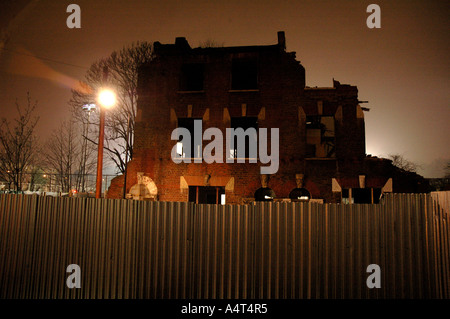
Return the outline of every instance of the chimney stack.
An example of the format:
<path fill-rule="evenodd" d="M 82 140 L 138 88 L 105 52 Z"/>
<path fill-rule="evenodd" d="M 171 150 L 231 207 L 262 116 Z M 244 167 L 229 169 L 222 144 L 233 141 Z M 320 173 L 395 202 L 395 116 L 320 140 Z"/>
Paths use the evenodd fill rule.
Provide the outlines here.
<path fill-rule="evenodd" d="M 184 50 L 187 50 L 191 49 L 191 48 L 188 42 L 185 37 L 177 37 L 175 40 L 175 44 L 177 48 Z"/>
<path fill-rule="evenodd" d="M 278 44 L 284 51 L 286 48 L 285 32 L 283 31 L 279 31 L 278 34 Z"/>

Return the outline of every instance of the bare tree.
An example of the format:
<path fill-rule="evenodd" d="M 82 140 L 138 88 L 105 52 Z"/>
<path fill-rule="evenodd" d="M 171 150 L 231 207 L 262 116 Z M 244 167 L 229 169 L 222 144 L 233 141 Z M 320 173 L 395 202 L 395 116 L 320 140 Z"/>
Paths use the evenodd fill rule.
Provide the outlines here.
<path fill-rule="evenodd" d="M 22 108 L 16 99 L 16 107 L 18 114 L 18 118 L 14 119 L 14 125 L 4 118 L 2 118 L 0 126 L 0 172 L 1 176 L 9 185 L 9 187 L 13 186 L 16 191 L 21 191 L 25 173 L 31 168 L 34 158 L 38 151 L 38 143 L 34 131 L 40 117 L 33 116 L 33 113 L 37 105 L 37 101 L 32 102 L 29 92 L 27 92 L 27 102 L 26 106 Z"/>
<path fill-rule="evenodd" d="M 403 155 L 397 154 L 389 154 L 389 159 L 391 159 L 393 165 L 405 171 L 410 172 L 417 172 L 417 171 L 420 167 L 419 165 L 406 159 Z"/>
<path fill-rule="evenodd" d="M 91 143 L 88 143 L 89 130 L 90 122 L 91 111 L 89 109 L 84 115 L 86 116 L 86 120 L 83 126 L 83 131 L 81 135 L 78 136 L 81 138 L 81 152 L 79 160 L 79 165 L 77 177 L 77 183 L 76 183 L 78 190 L 82 192 L 86 192 L 88 187 L 86 178 L 88 174 L 93 173 L 96 163 L 94 156 L 96 151 L 95 144 Z"/>
<path fill-rule="evenodd" d="M 68 192 L 77 184 L 78 179 L 77 177 L 80 173 L 79 169 L 80 165 L 79 164 L 82 159 L 81 135 L 79 135 L 72 120 L 68 122 L 65 121 L 61 123 L 59 128 L 54 131 L 45 146 L 45 161 L 47 169 L 55 173 L 55 182 L 61 186 L 61 191 Z"/>
<path fill-rule="evenodd" d="M 208 38 L 206 40 L 199 43 L 199 47 L 202 48 L 217 48 L 224 47 L 224 43 L 219 43 L 216 41 Z"/>
<path fill-rule="evenodd" d="M 30 191 L 34 191 L 39 190 L 45 183 L 46 185 L 46 180 L 43 176 L 44 174 L 44 170 L 39 166 L 33 166 L 30 171 L 29 174 L 29 186 L 28 190 Z"/>
<path fill-rule="evenodd" d="M 133 143 L 135 118 L 137 110 L 137 88 L 138 70 L 141 65 L 149 61 L 153 58 L 153 49 L 152 44 L 145 42 L 137 42 L 128 47 L 125 47 L 118 52 L 114 51 L 110 56 L 93 63 L 85 76 L 85 80 L 80 83 L 80 90 L 72 90 L 72 96 L 69 102 L 74 116 L 78 121 L 84 124 L 91 123 L 89 131 L 83 135 L 91 142 L 97 145 L 99 112 L 93 112 L 90 117 L 83 110 L 84 105 L 96 103 L 96 95 L 100 88 L 105 85 L 112 89 L 116 92 L 117 99 L 117 103 L 113 108 L 108 110 L 106 114 L 105 127 L 105 148 L 108 158 L 115 164 L 117 171 L 123 173 L 126 167 L 125 158 L 131 159 L 133 152 Z M 103 83 L 103 71 L 106 66 L 108 70 L 108 83 Z"/>
<path fill-rule="evenodd" d="M 445 174 L 444 178 L 450 178 L 450 163 L 449 161 L 444 169 L 445 170 Z"/>

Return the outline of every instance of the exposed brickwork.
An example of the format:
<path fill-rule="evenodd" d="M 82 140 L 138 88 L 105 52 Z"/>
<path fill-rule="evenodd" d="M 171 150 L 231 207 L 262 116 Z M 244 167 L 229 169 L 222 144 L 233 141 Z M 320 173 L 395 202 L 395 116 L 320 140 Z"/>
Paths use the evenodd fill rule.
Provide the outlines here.
<path fill-rule="evenodd" d="M 364 117 L 358 105 L 358 91 L 355 86 L 343 85 L 333 79 L 333 88 L 305 88 L 305 69 L 295 58 L 295 53 L 286 53 L 282 40 L 279 44 L 267 46 L 191 49 L 185 40 L 177 38 L 177 45 L 162 45 L 155 42 L 155 51 L 157 58 L 140 69 L 138 91 L 139 95 L 133 159 L 128 166 L 127 191 L 137 182 L 137 172 L 143 172 L 153 180 L 158 188 L 158 201 L 188 201 L 188 191 L 180 185 L 180 176 L 205 176 L 234 178 L 234 188 L 226 191 L 226 203 L 242 203 L 247 198 L 253 198 L 255 192 L 260 186 L 260 166 L 265 164 L 212 163 L 175 164 L 171 159 L 171 151 L 176 142 L 171 139 L 171 133 L 177 126 L 176 118 L 187 118 L 191 107 L 191 118 L 203 118 L 203 130 L 215 126 L 223 131 L 231 124 L 224 115 L 225 107 L 231 117 L 241 117 L 244 103 L 247 117 L 258 117 L 264 108 L 264 117 L 260 116 L 258 128 L 279 128 L 280 144 L 279 152 L 280 160 L 278 172 L 270 177 L 269 186 L 276 194 L 277 198 L 287 198 L 291 190 L 296 187 L 295 174 L 304 173 L 304 186 L 310 191 L 313 198 L 320 198 L 327 202 L 340 201 L 340 195 L 332 192 L 331 178 L 349 177 L 356 178 L 360 175 L 371 177 L 387 177 L 379 179 L 380 185 L 372 186 L 382 188 L 388 177 L 392 177 L 392 169 L 386 169 L 386 161 L 367 160 L 365 153 L 365 138 Z M 307 158 L 306 117 L 314 115 L 334 116 L 335 158 Z M 231 78 L 232 58 L 250 57 L 257 60 L 258 89 L 253 91 L 231 91 Z M 202 63 L 204 67 L 204 86 L 202 92 L 180 92 L 180 71 L 184 63 Z M 119 176 L 112 183 L 107 197 L 116 198 L 122 191 L 123 179 Z M 209 108 L 209 117 L 204 115 Z M 203 147 L 210 142 L 204 140 Z"/>

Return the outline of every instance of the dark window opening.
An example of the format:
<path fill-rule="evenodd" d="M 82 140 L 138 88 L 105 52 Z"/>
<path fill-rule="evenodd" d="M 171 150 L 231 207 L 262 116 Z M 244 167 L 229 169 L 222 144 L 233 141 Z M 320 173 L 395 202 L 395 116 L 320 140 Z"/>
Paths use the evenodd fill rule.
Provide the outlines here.
<path fill-rule="evenodd" d="M 182 67 L 181 73 L 180 90 L 183 91 L 202 91 L 204 88 L 204 64 L 184 64 Z"/>
<path fill-rule="evenodd" d="M 380 200 L 382 196 L 382 189 L 380 188 L 372 188 L 372 190 L 373 194 L 372 192 L 373 203 L 376 204 L 380 203 Z"/>
<path fill-rule="evenodd" d="M 189 202 L 194 202 L 198 204 L 225 204 L 225 191 L 224 187 L 204 186 L 189 186 Z"/>
<path fill-rule="evenodd" d="M 201 137 L 198 144 L 196 144 L 194 133 L 195 119 L 201 123 L 202 119 L 194 118 L 178 118 L 178 128 L 185 128 L 190 132 L 189 148 L 187 141 L 179 140 L 177 144 L 177 153 L 180 157 L 185 158 L 201 158 L 202 145 Z M 202 134 L 201 130 L 199 134 Z"/>
<path fill-rule="evenodd" d="M 257 158 L 258 146 L 257 139 L 258 121 L 257 117 L 232 117 L 230 125 L 232 129 L 242 128 L 244 131 L 245 137 L 244 141 L 245 145 L 243 157 L 238 151 L 238 140 L 237 136 L 234 136 L 233 148 L 230 151 L 230 158 Z M 252 155 L 250 149 L 251 144 L 254 151 Z"/>
<path fill-rule="evenodd" d="M 380 201 L 382 193 L 381 188 L 352 188 L 350 189 L 342 189 L 342 203 L 347 204 L 353 204 L 351 203 L 360 204 L 378 204 Z"/>
<path fill-rule="evenodd" d="M 266 187 L 264 188 L 260 188 L 254 193 L 255 201 L 273 201 L 273 200 L 275 197 L 276 196 L 274 191 L 270 188 Z"/>
<path fill-rule="evenodd" d="M 307 142 L 306 151 L 306 157 L 328 158 L 332 158 L 336 157 L 335 150 L 335 124 L 333 116 L 307 116 L 306 121 L 306 138 Z"/>
<path fill-rule="evenodd" d="M 353 195 L 354 203 L 358 204 L 367 203 L 371 203 L 371 189 L 369 188 L 354 188 L 352 191 Z"/>
<path fill-rule="evenodd" d="M 289 197 L 293 202 L 305 202 L 310 200 L 311 198 L 310 192 L 305 188 L 295 188 L 290 192 Z"/>
<path fill-rule="evenodd" d="M 350 196 L 350 194 L 349 189 L 342 189 L 341 195 L 342 199 L 341 202 L 345 204 L 353 203 L 352 202 Z"/>
<path fill-rule="evenodd" d="M 232 90 L 244 90 L 257 89 L 258 87 L 257 82 L 257 64 L 256 59 L 233 59 L 232 64 L 232 84 L 231 86 Z"/>

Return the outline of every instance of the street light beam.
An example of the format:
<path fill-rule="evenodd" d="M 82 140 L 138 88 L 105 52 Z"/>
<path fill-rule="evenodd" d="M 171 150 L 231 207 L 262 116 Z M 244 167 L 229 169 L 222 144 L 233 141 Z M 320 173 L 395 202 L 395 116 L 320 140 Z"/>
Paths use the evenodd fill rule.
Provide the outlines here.
<path fill-rule="evenodd" d="M 98 101 L 100 105 L 99 137 L 98 148 L 97 167 L 96 190 L 96 198 L 101 198 L 102 184 L 103 157 L 104 134 L 105 118 L 105 113 L 106 109 L 111 108 L 116 102 L 116 97 L 115 93 L 111 90 L 107 89 L 102 89 L 98 95 Z M 103 70 L 103 85 L 107 84 L 108 74 L 108 68 L 105 66 Z"/>
<path fill-rule="evenodd" d="M 116 97 L 114 92 L 111 90 L 107 89 L 103 89 L 99 94 L 98 96 L 98 100 L 101 106 L 106 108 L 108 109 L 115 105 L 116 101 Z"/>

